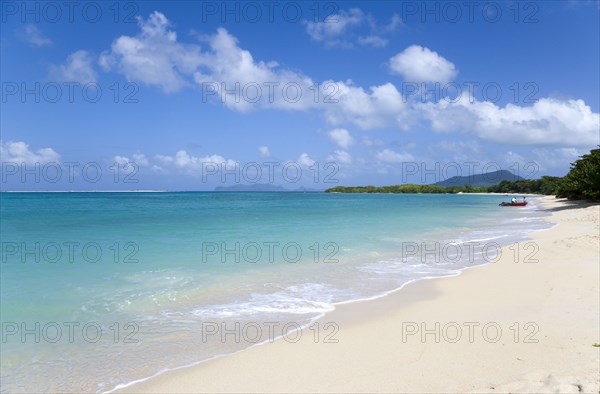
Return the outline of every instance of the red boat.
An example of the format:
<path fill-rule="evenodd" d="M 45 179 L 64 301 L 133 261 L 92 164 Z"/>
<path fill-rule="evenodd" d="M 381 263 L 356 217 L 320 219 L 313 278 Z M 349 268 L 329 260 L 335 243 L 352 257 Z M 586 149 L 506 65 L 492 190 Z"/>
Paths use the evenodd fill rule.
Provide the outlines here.
<path fill-rule="evenodd" d="M 498 205 L 500 206 L 525 206 L 529 203 L 527 202 L 519 202 L 511 203 L 503 202 Z"/>

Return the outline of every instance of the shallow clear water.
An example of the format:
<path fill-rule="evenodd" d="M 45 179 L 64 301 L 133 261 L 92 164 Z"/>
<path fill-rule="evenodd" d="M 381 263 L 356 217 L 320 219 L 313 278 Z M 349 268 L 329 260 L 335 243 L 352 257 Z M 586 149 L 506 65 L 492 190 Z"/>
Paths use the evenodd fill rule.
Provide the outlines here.
<path fill-rule="evenodd" d="M 2 391 L 17 392 L 50 391 L 103 391 L 174 368 L 238 350 L 268 338 L 264 322 L 305 325 L 341 303 L 381 296 L 413 280 L 458 274 L 462 268 L 493 261 L 498 246 L 524 240 L 528 231 L 549 227 L 534 198 L 526 208 L 499 208 L 500 196 L 474 195 L 421 195 L 289 193 L 0 193 L 2 257 L 1 269 L 2 371 Z M 245 332 L 241 340 L 205 334 L 223 323 L 264 330 L 256 335 Z"/>

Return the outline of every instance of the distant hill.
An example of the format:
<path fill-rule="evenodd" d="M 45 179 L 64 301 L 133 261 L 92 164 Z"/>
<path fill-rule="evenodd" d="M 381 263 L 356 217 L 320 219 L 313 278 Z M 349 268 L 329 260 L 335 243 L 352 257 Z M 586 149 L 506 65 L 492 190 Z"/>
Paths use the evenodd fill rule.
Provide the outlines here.
<path fill-rule="evenodd" d="M 302 187 L 295 189 L 291 190 L 285 188 L 280 185 L 264 184 L 252 184 L 248 185 L 240 184 L 229 186 L 220 186 L 215 188 L 214 191 L 219 192 L 316 192 L 317 190 Z"/>
<path fill-rule="evenodd" d="M 469 176 L 456 176 L 434 184 L 435 185 L 444 187 L 469 185 L 477 187 L 487 187 L 496 185 L 503 181 L 507 181 L 512 182 L 525 179 L 517 175 L 516 175 L 509 171 L 505 170 L 501 170 L 482 174 L 476 174 Z"/>

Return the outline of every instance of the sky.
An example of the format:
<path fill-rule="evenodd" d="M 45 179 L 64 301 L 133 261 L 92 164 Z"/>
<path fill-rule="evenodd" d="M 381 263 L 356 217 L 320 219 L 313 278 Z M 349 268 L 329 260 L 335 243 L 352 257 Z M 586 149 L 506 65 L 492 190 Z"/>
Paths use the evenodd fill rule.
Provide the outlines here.
<path fill-rule="evenodd" d="M 319 2 L 123 1 L 31 2 L 3 1 L 1 7 L 0 69 L 1 73 L 0 160 L 2 164 L 2 190 L 207 190 L 234 184 L 273 184 L 292 190 L 303 188 L 319 190 L 340 185 L 384 185 L 404 183 L 433 183 L 453 176 L 479 174 L 504 169 L 526 178 L 567 174 L 570 163 L 600 144 L 600 2 L 592 1 L 423 2 L 419 1 Z"/>

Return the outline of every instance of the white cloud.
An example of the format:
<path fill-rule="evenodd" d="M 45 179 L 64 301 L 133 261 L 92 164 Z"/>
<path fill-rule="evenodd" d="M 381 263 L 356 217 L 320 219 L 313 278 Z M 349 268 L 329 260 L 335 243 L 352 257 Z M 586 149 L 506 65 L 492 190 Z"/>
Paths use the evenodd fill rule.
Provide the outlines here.
<path fill-rule="evenodd" d="M 155 159 L 159 161 L 163 166 L 170 166 L 184 171 L 190 174 L 202 174 L 202 171 L 230 169 L 232 170 L 238 167 L 238 162 L 230 159 L 226 159 L 222 156 L 215 154 L 202 157 L 198 157 L 191 155 L 184 150 L 178 150 L 174 156 L 160 155 L 156 155 Z M 162 170 L 162 166 L 158 168 Z"/>
<path fill-rule="evenodd" d="M 393 84 L 389 83 L 378 86 L 370 87 L 368 92 L 361 87 L 354 86 L 351 81 L 345 82 L 337 82 L 337 103 L 333 104 L 323 104 L 326 120 L 331 124 L 337 125 L 346 123 L 350 123 L 358 126 L 364 129 L 370 129 L 379 127 L 383 127 L 390 124 L 400 124 L 407 121 L 398 121 L 402 118 L 404 107 L 403 99 L 400 93 Z"/>
<path fill-rule="evenodd" d="M 507 151 L 504 155 L 503 159 L 505 164 L 509 165 L 509 166 L 515 163 L 521 164 L 514 169 L 510 168 L 514 171 L 519 172 L 514 170 L 518 169 L 522 164 L 527 162 L 527 161 L 523 156 L 518 153 L 511 151 Z"/>
<path fill-rule="evenodd" d="M 456 153 L 461 153 L 465 151 L 479 152 L 479 144 L 474 141 L 441 141 L 434 146 L 442 149 Z"/>
<path fill-rule="evenodd" d="M 270 107 L 299 110 L 317 106 L 313 92 L 315 84 L 310 78 L 289 70 L 280 70 L 277 63 L 273 61 L 255 61 L 251 53 L 239 47 L 237 39 L 224 28 L 219 28 L 215 34 L 202 37 L 209 47 L 203 52 L 198 44 L 185 44 L 178 42 L 176 33 L 169 30 L 170 23 L 164 15 L 155 11 L 147 20 L 139 19 L 140 33 L 134 37 L 128 36 L 121 36 L 112 43 L 111 50 L 101 54 L 99 62 L 105 71 L 114 70 L 125 75 L 129 79 L 160 88 L 167 93 L 171 93 L 196 83 L 203 92 L 203 100 L 217 100 L 228 107 L 242 112 L 261 107 Z"/>
<path fill-rule="evenodd" d="M 86 50 L 78 50 L 67 57 L 66 64 L 57 66 L 51 66 L 50 71 L 52 77 L 60 81 L 69 82 L 77 82 L 83 84 L 94 82 L 96 81 L 96 73 L 93 68 L 92 63 L 92 57 Z"/>
<path fill-rule="evenodd" d="M 414 161 L 414 157 L 410 154 L 406 152 L 399 153 L 389 149 L 385 149 L 382 151 L 380 151 L 375 154 L 375 158 L 383 162 L 392 164 L 397 163 Z"/>
<path fill-rule="evenodd" d="M 446 152 L 450 152 L 451 156 L 450 160 L 457 162 L 482 161 L 489 161 L 490 157 L 486 158 L 482 154 L 479 143 L 472 139 L 464 141 L 451 141 L 443 140 L 429 146 L 429 150 L 433 155 L 435 157 L 446 156 Z M 447 151 L 442 153 L 441 150 Z"/>
<path fill-rule="evenodd" d="M 261 156 L 262 157 L 268 157 L 270 156 L 270 152 L 268 147 L 266 146 L 260 146 L 258 149 Z"/>
<path fill-rule="evenodd" d="M 120 165 L 124 165 L 130 162 L 129 158 L 122 156 L 121 156 L 118 155 L 113 157 L 113 161 L 118 164 Z"/>
<path fill-rule="evenodd" d="M 156 165 L 152 165 L 151 168 L 151 169 L 153 172 L 163 174 L 168 172 L 165 170 L 160 166 Z"/>
<path fill-rule="evenodd" d="M 0 162 L 22 164 L 37 164 L 35 163 L 43 164 L 53 162 L 58 162 L 60 159 L 60 155 L 51 148 L 44 148 L 34 151 L 30 150 L 29 145 L 21 141 L 9 141 L 3 142 L 0 139 Z"/>
<path fill-rule="evenodd" d="M 592 147 L 600 143 L 600 114 L 592 112 L 591 108 L 581 100 L 570 100 L 564 101 L 553 99 L 545 98 L 539 100 L 531 106 L 525 107 L 509 104 L 504 107 L 499 107 L 489 102 L 471 101 L 467 99 L 462 99 L 455 103 L 444 101 L 436 103 L 427 103 L 420 106 L 423 111 L 423 118 L 429 120 L 434 131 L 458 133 L 464 131 L 470 132 L 484 140 L 515 145 L 560 145 L 570 147 Z"/>
<path fill-rule="evenodd" d="M 309 167 L 315 164 L 315 161 L 306 153 L 302 153 L 297 160 L 296 163 L 302 166 Z"/>
<path fill-rule="evenodd" d="M 379 36 L 373 35 L 369 35 L 367 36 L 362 36 L 357 39 L 358 44 L 362 45 L 363 46 L 370 46 L 378 48 L 386 47 L 389 42 L 390 41 Z"/>
<path fill-rule="evenodd" d="M 343 150 L 335 150 L 333 154 L 328 156 L 327 159 L 328 162 L 333 162 L 343 164 L 351 164 L 352 162 L 352 156 L 347 152 Z"/>
<path fill-rule="evenodd" d="M 458 73 L 453 63 L 447 60 L 436 52 L 424 47 L 416 45 L 412 45 L 390 59 L 389 65 L 392 72 L 403 76 L 405 80 L 412 82 L 448 82 L 453 80 Z"/>
<path fill-rule="evenodd" d="M 138 166 L 142 166 L 144 167 L 149 165 L 149 162 L 145 155 L 140 153 L 136 153 L 132 155 L 133 159 L 133 162 L 137 164 Z"/>
<path fill-rule="evenodd" d="M 384 142 L 382 140 L 378 139 L 372 139 L 366 136 L 362 138 L 364 145 L 368 147 L 373 147 L 380 146 L 384 145 Z"/>
<path fill-rule="evenodd" d="M 532 157 L 527 156 L 528 162 L 533 160 L 540 165 L 539 170 L 542 171 L 559 168 L 564 170 L 565 174 L 567 173 L 568 167 L 565 166 L 565 163 L 572 163 L 579 159 L 579 157 L 589 152 L 589 149 L 563 148 L 534 148 L 532 151 Z M 524 168 L 522 172 L 531 170 L 528 168 Z"/>
<path fill-rule="evenodd" d="M 44 36 L 37 26 L 28 23 L 20 34 L 21 39 L 31 45 L 40 47 L 43 46 L 52 46 L 53 43 L 52 40 Z"/>
<path fill-rule="evenodd" d="M 380 30 L 385 33 L 389 33 L 394 32 L 397 28 L 403 24 L 401 17 L 397 14 L 393 14 L 388 25 L 383 26 Z"/>
<path fill-rule="evenodd" d="M 366 17 L 362 10 L 357 8 L 353 8 L 348 11 L 340 10 L 339 13 L 330 15 L 325 18 L 323 22 L 305 21 L 306 31 L 312 40 L 324 43 L 329 46 L 344 45 L 348 44 L 344 37 L 348 30 L 352 27 L 358 26 L 366 22 Z"/>
<path fill-rule="evenodd" d="M 158 86 L 166 92 L 174 92 L 186 85 L 185 75 L 192 75 L 200 65 L 202 61 L 199 46 L 182 44 L 177 42 L 177 36 L 175 32 L 168 30 L 170 23 L 164 15 L 155 11 L 147 20 L 137 19 L 141 31 L 136 37 L 121 36 L 112 43 L 110 51 L 101 54 L 99 62 L 103 69 L 107 71 L 113 69 L 123 74 L 131 81 L 139 81 L 145 84 Z"/>
<path fill-rule="evenodd" d="M 149 166 L 149 162 L 145 155 L 141 153 L 133 153 L 131 160 L 129 157 L 123 156 L 118 155 L 113 157 L 113 161 L 123 166 L 127 165 L 128 163 L 132 163 L 139 167 L 145 167 Z"/>
<path fill-rule="evenodd" d="M 346 129 L 340 128 L 335 129 L 331 130 L 327 133 L 332 142 L 333 142 L 342 149 L 346 149 L 354 143 L 354 140 L 351 134 Z"/>
<path fill-rule="evenodd" d="M 163 155 L 157 154 L 159 155 L 155 155 L 155 159 L 162 163 L 163 165 L 167 165 L 172 164 L 174 160 L 172 156 Z"/>
<path fill-rule="evenodd" d="M 101 55 L 101 63 L 106 67 L 170 92 L 197 83 L 203 90 L 206 84 L 217 82 L 216 90 L 207 98 L 221 102 L 228 108 L 241 112 L 266 108 L 306 111 L 313 109 L 321 111 L 327 123 L 335 128 L 346 128 L 350 125 L 363 129 L 390 128 L 407 131 L 417 128 L 424 130 L 427 124 L 432 131 L 439 132 L 472 134 L 483 140 L 518 145 L 533 145 L 590 146 L 598 143 L 599 115 L 581 100 L 542 99 L 532 106 L 526 107 L 511 105 L 500 107 L 490 102 L 470 101 L 466 95 L 453 104 L 444 99 L 437 102 L 421 102 L 414 98 L 403 97 L 396 86 L 389 82 L 365 88 L 354 84 L 351 80 L 341 81 L 327 80 L 319 83 L 318 101 L 314 93 L 315 81 L 299 72 L 279 67 L 276 62 L 256 60 L 249 51 L 240 47 L 237 39 L 224 29 L 203 38 L 208 45 L 203 52 L 198 44 L 184 44 L 177 42 L 176 33 L 168 30 L 169 22 L 162 14 L 155 12 L 146 20 L 139 19 L 140 33 L 134 37 L 123 36 L 114 41 L 110 52 Z M 426 81 L 443 81 L 452 79 L 457 72 L 453 64 L 431 50 L 414 45 L 392 58 L 389 65 L 408 79 Z M 241 97 L 232 97 L 221 88 L 234 89 L 236 85 L 242 87 L 252 84 L 260 86 L 262 90 L 259 100 L 254 103 Z M 355 23 L 345 19 L 363 17 L 367 24 L 373 24 L 370 17 L 356 11 L 346 13 L 341 25 L 334 27 L 314 27 L 316 34 L 335 35 L 337 31 Z M 282 97 L 281 90 L 287 84 L 296 84 L 303 95 L 296 103 Z M 395 29 L 401 21 L 393 18 L 388 29 Z M 272 96 L 265 84 L 276 85 Z M 337 144 L 342 150 L 348 147 Z"/>
<path fill-rule="evenodd" d="M 314 83 L 312 79 L 293 71 L 279 69 L 276 62 L 255 61 L 251 53 L 239 47 L 237 39 L 224 29 L 219 27 L 218 32 L 207 39 L 211 50 L 203 53 L 202 69 L 194 73 L 194 79 L 206 92 L 208 88 L 213 89 L 222 102 L 228 107 L 241 111 L 246 111 L 259 107 L 265 107 L 301 110 L 316 107 L 319 103 L 314 98 Z M 236 90 L 237 85 L 237 91 L 235 95 L 228 94 L 225 90 Z M 207 93 L 207 98 L 212 96 Z"/>
<path fill-rule="evenodd" d="M 565 148 L 542 147 L 544 148 L 534 148 L 525 152 L 518 153 L 514 151 L 510 150 L 503 153 L 499 160 L 503 167 L 511 171 L 517 175 L 529 179 L 537 179 L 544 175 L 560 170 L 562 176 L 567 173 L 569 169 L 568 164 L 574 162 L 581 156 L 589 152 L 589 149 Z"/>
<path fill-rule="evenodd" d="M 184 150 L 181 150 L 176 153 L 174 162 L 176 166 L 183 167 L 193 167 L 197 168 L 204 164 L 230 164 L 235 166 L 235 161 L 227 160 L 223 157 L 215 154 L 208 156 L 201 157 L 197 157 L 190 155 Z"/>
<path fill-rule="evenodd" d="M 339 46 L 342 47 L 352 47 L 355 42 L 362 46 L 369 46 L 381 48 L 387 46 L 389 41 L 381 36 L 393 33 L 402 22 L 400 18 L 397 14 L 392 15 L 390 22 L 386 25 L 379 25 L 373 16 L 365 13 L 360 8 L 353 8 L 347 11 L 341 10 L 336 14 L 329 15 L 321 22 L 305 21 L 306 31 L 312 40 L 323 44 L 329 47 Z M 359 35 L 353 31 L 365 27 L 369 34 Z"/>

